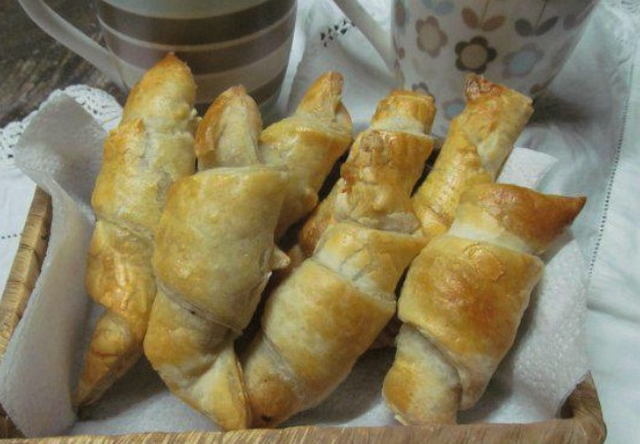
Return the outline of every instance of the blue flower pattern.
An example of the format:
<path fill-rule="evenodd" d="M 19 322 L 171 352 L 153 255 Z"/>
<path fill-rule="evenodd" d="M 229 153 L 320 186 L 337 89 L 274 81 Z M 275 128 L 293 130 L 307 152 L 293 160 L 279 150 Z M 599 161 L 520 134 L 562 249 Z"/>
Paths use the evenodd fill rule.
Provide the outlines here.
<path fill-rule="evenodd" d="M 447 120 L 451 120 L 463 111 L 465 103 L 462 99 L 454 99 L 449 101 L 448 101 L 443 104 L 444 113 Z"/>
<path fill-rule="evenodd" d="M 448 0 L 422 0 L 423 5 L 428 9 L 432 10 L 438 15 L 446 15 L 450 13 L 454 10 L 454 3 Z"/>
<path fill-rule="evenodd" d="M 413 17 L 411 0 L 393 0 L 393 19 L 397 35 L 403 43 L 410 30 L 416 29 L 418 49 L 435 58 L 440 55 L 439 49 L 451 42 L 457 56 L 456 65 L 459 70 L 483 73 L 488 69 L 490 63 L 499 60 L 502 66 L 492 72 L 495 81 L 516 81 L 515 78 L 524 79 L 533 73 L 540 78 L 539 69 L 546 59 L 553 65 L 561 66 L 564 58 L 569 54 L 575 45 L 575 39 L 570 39 L 569 44 L 559 48 L 554 44 L 549 47 L 537 44 L 530 40 L 536 37 L 557 35 L 559 29 L 573 29 L 582 24 L 598 0 L 582 0 L 586 6 L 576 14 L 567 16 L 548 7 L 556 0 L 536 0 L 530 11 L 534 15 L 511 17 L 505 14 L 504 8 L 498 6 L 507 0 L 421 0 L 417 3 L 430 12 L 420 12 L 420 17 Z M 465 40 L 448 42 L 446 38 L 440 43 L 434 41 L 440 26 L 432 26 L 421 35 L 420 32 L 428 18 L 439 23 L 437 17 L 450 16 L 442 22 L 453 19 L 452 13 L 461 13 L 465 25 L 476 34 L 469 42 Z M 396 78 L 403 86 L 417 91 L 430 92 L 427 84 L 419 77 L 415 79 L 404 79 L 400 59 L 413 55 L 395 42 L 394 48 L 396 53 Z M 520 48 L 507 54 L 501 53 L 501 43 L 492 31 L 508 26 L 514 26 L 517 37 L 525 40 Z M 465 104 L 461 97 L 450 97 L 442 104 L 443 116 L 449 121 L 459 114 L 464 108 Z M 546 87 L 558 71 L 554 70 L 549 76 L 531 88 L 531 93 L 535 94 Z M 417 72 L 424 71 L 416 65 L 416 58 L 410 57 Z M 502 44 L 508 50 L 513 48 Z"/>
<path fill-rule="evenodd" d="M 543 58 L 544 54 L 534 43 L 528 43 L 521 48 L 520 50 L 507 54 L 503 60 L 504 66 L 503 76 L 506 78 L 519 77 L 523 77 L 529 74 L 534 68 L 539 61 Z"/>

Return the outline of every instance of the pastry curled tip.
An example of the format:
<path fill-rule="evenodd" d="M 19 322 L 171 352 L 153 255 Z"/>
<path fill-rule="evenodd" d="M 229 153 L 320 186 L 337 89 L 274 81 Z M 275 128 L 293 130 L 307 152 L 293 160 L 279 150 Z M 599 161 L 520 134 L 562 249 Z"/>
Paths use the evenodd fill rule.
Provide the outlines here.
<path fill-rule="evenodd" d="M 484 78 L 483 76 L 474 74 L 468 74 L 465 79 L 464 90 L 467 102 L 473 102 L 485 97 L 496 97 L 506 93 L 516 96 L 530 104 L 532 103 L 531 98 L 527 96 L 500 84 L 494 83 Z"/>
<path fill-rule="evenodd" d="M 430 103 L 434 103 L 434 99 L 432 95 L 428 93 L 421 91 L 404 90 L 400 89 L 395 89 L 397 90 L 392 90 L 389 94 L 384 100 L 388 100 L 389 98 L 398 97 L 402 97 L 412 99 L 424 100 Z"/>
<path fill-rule="evenodd" d="M 330 71 L 323 74 L 310 86 L 301 101 L 297 109 L 299 111 L 303 111 L 330 115 L 334 115 L 341 109 L 341 96 L 344 82 L 343 77 L 340 73 Z"/>
<path fill-rule="evenodd" d="M 344 193 L 350 193 L 353 185 L 354 185 L 365 179 L 365 175 L 371 171 L 366 168 L 379 169 L 388 163 L 388 158 L 386 158 L 384 151 L 385 150 L 384 141 L 381 135 L 378 131 L 373 130 L 361 134 L 356 143 L 358 143 L 358 149 L 352 151 L 352 154 L 340 168 L 341 178 L 345 181 L 345 185 L 342 191 Z"/>
<path fill-rule="evenodd" d="M 436 112 L 435 101 L 433 97 L 426 93 L 416 91 L 400 90 L 394 90 L 377 104 L 376 110 L 372 119 L 372 125 L 377 128 L 383 122 L 387 119 L 395 119 L 406 118 L 420 124 L 420 127 L 415 129 L 425 133 L 429 133 L 433 124 Z"/>
<path fill-rule="evenodd" d="M 154 66 L 159 66 L 175 64 L 180 64 L 188 68 L 188 65 L 178 57 L 176 56 L 174 52 L 169 52 Z"/>
<path fill-rule="evenodd" d="M 147 72 L 143 78 L 150 77 L 149 73 L 153 74 L 157 73 L 165 73 L 173 71 L 178 75 L 184 77 L 183 81 L 188 81 L 193 85 L 195 94 L 195 82 L 192 76 L 192 72 L 188 64 L 177 56 L 172 52 L 169 52 L 161 59 Z"/>
<path fill-rule="evenodd" d="M 192 104 L 195 100 L 196 90 L 196 85 L 189 66 L 173 54 L 169 53 L 149 69 L 132 89 L 127 99 L 123 112 L 123 121 L 127 121 L 137 117 L 142 118 L 146 121 L 157 117 L 161 120 L 170 115 L 182 120 L 192 112 Z M 187 106 L 183 103 L 179 106 L 178 102 L 187 102 Z"/>
<path fill-rule="evenodd" d="M 535 253 L 541 254 L 562 231 L 570 225 L 578 215 L 586 203 L 586 197 L 570 197 L 555 195 L 543 194 L 527 188 L 505 184 L 482 184 L 470 188 L 462 195 L 460 205 L 472 203 L 480 207 L 495 218 L 509 231 L 523 239 L 532 246 Z"/>
<path fill-rule="evenodd" d="M 236 166 L 242 163 L 256 163 L 255 153 L 228 153 L 231 157 L 217 151 L 220 139 L 225 131 L 236 131 L 235 136 L 242 137 L 243 134 L 253 139 L 253 147 L 257 147 L 257 138 L 262 126 L 262 121 L 258 106 L 254 100 L 247 93 L 245 88 L 241 84 L 229 88 L 219 95 L 209 107 L 197 128 L 195 136 L 195 150 L 200 170 L 217 166 Z M 248 162 L 242 161 L 247 155 L 252 159 Z M 226 111 L 233 108 L 233 112 Z M 231 163 L 225 165 L 225 161 Z"/>

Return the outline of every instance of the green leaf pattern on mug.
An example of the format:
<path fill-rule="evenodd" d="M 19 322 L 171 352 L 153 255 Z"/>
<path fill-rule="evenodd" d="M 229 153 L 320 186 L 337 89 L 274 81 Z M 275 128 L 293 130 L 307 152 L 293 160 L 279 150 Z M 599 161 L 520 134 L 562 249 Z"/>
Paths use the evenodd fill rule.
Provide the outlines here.
<path fill-rule="evenodd" d="M 394 10 L 393 8 L 395 25 L 399 30 L 404 31 L 407 20 L 407 13 L 406 8 L 404 4 L 404 0 L 396 0 L 394 3 Z"/>
<path fill-rule="evenodd" d="M 516 51 L 508 54 L 503 58 L 504 68 L 502 73 L 505 78 L 524 77 L 528 75 L 540 61 L 544 56 L 544 52 L 538 48 L 535 44 L 530 42 L 526 44 Z"/>
<path fill-rule="evenodd" d="M 497 29 L 503 25 L 506 19 L 506 17 L 502 15 L 497 15 L 499 16 L 494 16 L 484 21 L 482 25 L 482 30 L 488 32 L 493 31 Z"/>
<path fill-rule="evenodd" d="M 555 27 L 560 17 L 556 16 L 544 19 L 544 14 L 549 1 L 550 0 L 543 0 L 543 2 L 534 23 L 525 18 L 518 19 L 515 23 L 515 29 L 518 34 L 523 37 L 540 36 L 545 34 Z"/>
<path fill-rule="evenodd" d="M 521 90 L 536 94 L 547 87 L 577 43 L 577 38 L 572 30 L 580 28 L 599 0 L 394 0 L 393 19 L 396 30 L 394 44 L 396 59 L 396 75 L 408 89 L 429 91 L 426 81 L 433 87 L 439 87 L 437 78 L 432 81 L 434 74 L 434 59 L 438 60 L 441 72 L 448 71 L 451 56 L 458 71 L 488 75 L 495 81 L 510 84 Z M 450 120 L 462 110 L 464 103 L 460 95 L 450 94 L 436 98 L 442 105 L 444 119 Z M 440 94 L 438 90 L 434 90 L 436 97 Z M 515 2 L 519 8 L 512 7 Z"/>
<path fill-rule="evenodd" d="M 486 32 L 491 32 L 501 27 L 507 18 L 503 15 L 488 16 L 490 6 L 493 0 L 485 0 L 483 8 L 479 14 L 471 8 L 463 8 L 461 12 L 463 21 L 470 29 L 479 29 Z"/>
<path fill-rule="evenodd" d="M 479 19 L 476 13 L 470 8 L 464 8 L 461 12 L 463 20 L 463 21 L 469 28 L 474 29 L 478 28 L 479 20 Z"/>

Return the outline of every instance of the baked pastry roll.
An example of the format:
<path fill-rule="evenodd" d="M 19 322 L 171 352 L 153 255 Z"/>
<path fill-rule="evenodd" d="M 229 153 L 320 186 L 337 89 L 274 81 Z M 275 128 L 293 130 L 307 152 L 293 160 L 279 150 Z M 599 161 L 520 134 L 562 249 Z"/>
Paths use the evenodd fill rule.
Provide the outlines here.
<path fill-rule="evenodd" d="M 198 128 L 196 136 L 196 151 L 201 169 L 197 174 L 177 181 L 169 191 L 166 205 L 157 229 L 153 261 L 158 290 L 151 314 L 144 346 L 146 356 L 173 393 L 226 429 L 245 428 L 249 419 L 242 382 L 242 374 L 233 349 L 233 341 L 249 322 L 272 270 L 287 263 L 286 256 L 274 247 L 274 233 L 284 198 L 287 179 L 285 172 L 258 163 L 257 141 L 262 125 L 257 105 L 240 86 L 223 92 L 210 107 Z"/>
<path fill-rule="evenodd" d="M 260 135 L 260 156 L 265 164 L 286 169 L 289 177 L 284 201 L 276 232 L 277 239 L 281 237 L 291 225 L 309 214 L 318 204 L 318 192 L 338 158 L 347 150 L 352 141 L 352 124 L 350 116 L 341 101 L 343 78 L 338 72 L 328 72 L 319 77 L 308 89 L 293 115 L 269 126 Z"/>
<path fill-rule="evenodd" d="M 465 85 L 466 106 L 461 114 L 454 118 L 450 125 L 447 137 L 432 169 L 413 197 L 414 209 L 421 223 L 423 233 L 428 240 L 446 231 L 451 224 L 461 195 L 467 187 L 481 183 L 490 183 L 494 181 L 502 165 L 512 150 L 515 142 L 533 111 L 531 99 L 515 91 L 500 85 L 492 83 L 478 75 L 468 75 Z"/>
<path fill-rule="evenodd" d="M 404 322 L 397 339 L 397 351 L 395 360 L 383 383 L 383 396 L 398 420 L 405 424 L 454 423 L 458 410 L 471 408 L 481 396 L 497 367 L 513 344 L 522 316 L 528 305 L 531 292 L 540 279 L 544 264 L 538 257 L 576 217 L 585 203 L 585 197 L 575 198 L 541 194 L 532 190 L 511 185 L 484 184 L 471 187 L 462 195 L 453 225 L 445 234 L 434 238 L 413 262 L 404 283 L 399 301 L 398 317 Z"/>
<path fill-rule="evenodd" d="M 239 87 L 222 94 L 210 108 L 197 130 L 196 149 L 201 172 L 177 183 L 172 189 L 158 229 L 154 262 L 158 283 L 158 292 L 145 342 L 145 354 L 172 392 L 227 430 L 245 428 L 251 424 L 251 417 L 246 400 L 241 369 L 234 351 L 234 341 L 249 323 L 272 270 L 285 266 L 289 259 L 274 247 L 274 234 L 278 226 L 281 232 L 315 205 L 317 192 L 336 158 L 347 148 L 351 138 L 351 121 L 341 102 L 342 78 L 338 73 L 326 73 L 311 86 L 294 115 L 260 132 L 261 122 L 256 103 Z"/>
<path fill-rule="evenodd" d="M 262 318 L 262 329 L 251 345 L 244 359 L 245 382 L 253 417 L 253 426 L 275 426 L 297 412 L 314 406 L 327 397 L 348 374 L 359 356 L 367 349 L 395 312 L 395 287 L 403 271 L 424 245 L 421 237 L 411 236 L 420 227 L 412 211 L 410 193 L 432 148 L 432 139 L 419 131 L 408 131 L 370 130 L 359 135 L 341 171 L 342 180 L 334 200 L 334 223 L 324 231 L 312 256 L 295 269 L 269 297 Z M 412 109 L 417 112 L 424 108 L 420 105 Z"/>
<path fill-rule="evenodd" d="M 127 100 L 120 125 L 108 135 L 104 148 L 103 163 L 93 191 L 92 202 L 97 221 L 89 249 L 86 282 L 89 295 L 106 309 L 96 326 L 87 352 L 76 395 L 77 404 L 88 404 L 97 400 L 110 385 L 133 365 L 142 353 L 142 344 L 149 314 L 156 290 L 151 263 L 153 234 L 159 220 L 169 186 L 176 180 L 193 173 L 195 162 L 193 150 L 193 133 L 196 123 L 196 114 L 193 108 L 196 87 L 189 68 L 174 56 L 170 54 L 148 71 L 132 90 Z"/>
<path fill-rule="evenodd" d="M 417 92 L 401 90 L 396 90 L 380 101 L 372 118 L 370 127 L 367 131 L 379 130 L 394 131 L 400 131 L 415 134 L 429 134 L 432 126 L 436 111 L 433 99 L 430 95 Z M 345 180 L 340 178 L 333 187 L 329 194 L 318 206 L 304 224 L 299 233 L 298 242 L 288 253 L 292 260 L 292 266 L 297 265 L 306 258 L 311 256 L 322 234 L 328 226 L 335 222 L 334 212 L 335 208 L 335 198 L 344 189 Z M 421 175 L 425 164 L 403 165 L 406 172 L 404 186 L 407 193 L 411 193 L 417 177 Z"/>

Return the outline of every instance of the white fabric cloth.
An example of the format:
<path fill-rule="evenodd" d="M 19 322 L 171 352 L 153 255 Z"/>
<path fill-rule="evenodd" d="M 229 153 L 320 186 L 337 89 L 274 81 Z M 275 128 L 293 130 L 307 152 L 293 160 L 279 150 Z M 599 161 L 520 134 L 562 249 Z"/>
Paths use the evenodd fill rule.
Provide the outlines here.
<path fill-rule="evenodd" d="M 638 274 L 640 237 L 636 228 L 640 213 L 636 200 L 640 159 L 639 131 L 640 113 L 640 80 L 638 40 L 640 13 L 640 4 L 634 0 L 604 0 L 597 9 L 576 51 L 550 88 L 550 93 L 536 102 L 537 114 L 519 142 L 523 145 L 552 154 L 560 160 L 541 186 L 546 191 L 571 194 L 586 193 L 590 201 L 573 228 L 582 254 L 587 258 L 589 309 L 586 337 L 590 361 L 608 428 L 608 442 L 634 442 L 639 438 L 635 422 L 640 406 L 640 392 L 635 379 L 640 372 L 640 356 L 635 352 L 640 344 L 640 304 Z M 8 157 L 23 127 L 18 122 L 0 131 L 0 278 L 6 276 L 18 241 L 16 236 L 2 239 L 20 232 L 30 200 L 33 184 L 17 171 Z M 347 94 L 345 101 L 356 118 L 357 129 L 361 129 L 374 103 L 382 96 L 393 80 L 366 42 L 350 48 L 346 39 L 338 37 L 335 42 L 340 52 L 356 51 L 355 68 L 347 73 Z M 291 103 L 295 103 L 311 76 L 314 62 L 327 55 L 312 40 L 321 41 L 316 21 L 318 8 L 326 8 L 326 0 L 315 2 L 302 0 L 299 5 L 299 15 L 290 67 L 277 110 L 282 111 L 286 106 L 293 75 L 301 60 L 291 92 Z M 381 18 L 386 13 L 386 1 L 369 2 Z M 141 400 L 125 399 L 135 408 L 154 413 Z M 74 97 L 81 103 L 93 95 L 81 93 Z M 324 58 L 327 68 L 335 66 L 336 58 Z M 350 29 L 344 35 L 359 36 L 357 29 Z M 157 384 L 146 385 L 151 391 L 161 389 Z M 137 380 L 123 382 L 138 388 Z M 90 431 L 80 428 L 77 433 Z M 105 428 L 108 420 L 102 417 Z"/>

